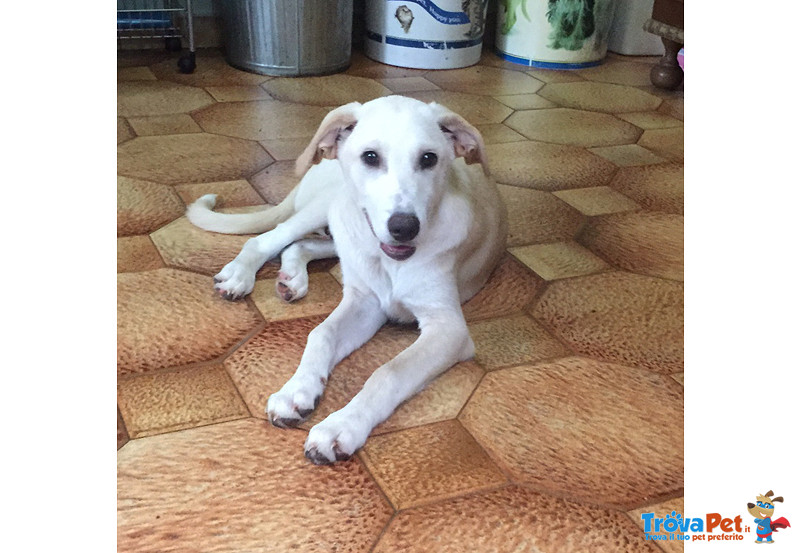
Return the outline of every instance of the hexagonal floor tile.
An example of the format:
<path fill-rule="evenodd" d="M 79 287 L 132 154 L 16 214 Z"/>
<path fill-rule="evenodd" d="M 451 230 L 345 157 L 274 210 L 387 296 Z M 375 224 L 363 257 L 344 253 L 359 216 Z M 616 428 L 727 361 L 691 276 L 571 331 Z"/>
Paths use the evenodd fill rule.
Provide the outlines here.
<path fill-rule="evenodd" d="M 604 146 L 635 143 L 641 134 L 641 129 L 607 114 L 573 109 L 559 108 L 535 110 L 519 111 L 512 115 L 503 123 L 532 140 L 585 147 Z"/>
<path fill-rule="evenodd" d="M 622 145 L 595 147 L 588 149 L 593 153 L 610 161 L 619 166 L 633 166 L 662 163 L 666 160 L 647 149 L 637 144 L 625 144 Z"/>
<path fill-rule="evenodd" d="M 210 286 L 208 277 L 172 269 L 160 269 L 152 271 L 117 274 L 117 356 L 119 376 L 210 360 L 220 356 L 263 323 L 253 308 L 243 302 L 228 302 L 216 296 Z"/>
<path fill-rule="evenodd" d="M 219 102 L 247 101 L 262 100 L 267 100 L 271 99 L 270 95 L 260 86 L 241 86 L 210 86 L 206 87 L 206 91 L 210 94 Z"/>
<path fill-rule="evenodd" d="M 426 74 L 425 78 L 443 89 L 455 92 L 494 96 L 502 95 L 536 93 L 543 86 L 542 82 L 530 75 L 519 71 L 513 71 L 493 67 L 476 65 L 471 67 L 446 71 L 433 71 Z"/>
<path fill-rule="evenodd" d="M 453 420 L 373 437 L 367 443 L 359 455 L 395 508 L 401 509 L 505 484 L 507 480 L 472 437 L 466 432 L 458 421 Z"/>
<path fill-rule="evenodd" d="M 515 110 L 532 110 L 550 108 L 557 108 L 558 105 L 536 94 L 515 94 L 511 95 L 495 96 L 496 99 L 505 105 Z"/>
<path fill-rule="evenodd" d="M 276 205 L 286 198 L 292 189 L 298 185 L 300 179 L 295 172 L 295 161 L 277 161 L 251 177 L 250 181 L 255 189 L 271 204 Z"/>
<path fill-rule="evenodd" d="M 647 64 L 638 62 L 613 61 L 609 63 L 604 63 L 595 67 L 582 69 L 578 72 L 583 78 L 591 81 L 624 85 L 631 86 L 647 86 L 651 84 L 650 75 L 651 66 Z"/>
<path fill-rule="evenodd" d="M 490 318 L 512 315 L 521 311 L 529 305 L 540 289 L 544 286 L 544 282 L 537 277 L 528 269 L 510 255 L 506 255 L 483 288 L 471 299 L 461 306 L 465 319 L 469 322 Z"/>
<path fill-rule="evenodd" d="M 127 433 L 124 422 L 118 409 L 117 411 L 118 416 L 117 419 L 117 448 L 118 450 L 129 441 L 129 437 Z"/>
<path fill-rule="evenodd" d="M 278 297 L 275 288 L 275 282 L 271 279 L 257 280 L 252 295 L 252 299 L 256 306 L 267 321 L 273 321 L 297 318 L 304 318 L 317 315 L 329 315 L 341 301 L 342 295 L 342 287 L 336 279 L 326 272 L 309 273 L 308 295 L 289 304 Z"/>
<path fill-rule="evenodd" d="M 263 148 L 256 142 L 223 136 L 201 133 L 162 136 L 138 137 L 118 145 L 117 174 L 168 184 L 176 184 L 233 180 L 250 176 L 273 161 Z"/>
<path fill-rule="evenodd" d="M 212 284 L 210 277 L 216 274 L 237 255 L 250 235 L 229 235 L 209 232 L 194 226 L 184 216 L 152 234 L 151 238 L 167 264 L 171 266 L 188 269 L 210 275 L 206 279 L 207 290 L 211 290 Z M 278 263 L 276 261 L 274 275 L 277 275 L 277 269 Z"/>
<path fill-rule="evenodd" d="M 628 508 L 641 504 L 645 499 L 683 489 L 683 391 L 671 378 L 644 370 L 579 358 L 570 358 L 532 366 L 517 367 L 488 373 L 459 417 L 464 425 L 497 462 L 502 463 L 516 481 L 528 483 L 559 496 L 569 496 L 586 502 Z"/>
<path fill-rule="evenodd" d="M 640 208 L 635 202 L 627 197 L 606 186 L 567 190 L 554 192 L 553 195 L 573 207 L 581 213 L 589 217 L 634 210 Z"/>
<path fill-rule="evenodd" d="M 143 234 L 147 234 L 182 216 L 185 206 L 174 190 L 168 186 L 146 181 L 124 177 L 117 177 L 117 236 L 125 236 Z"/>
<path fill-rule="evenodd" d="M 581 504 L 539 494 L 517 486 L 510 486 L 499 490 L 469 495 L 422 507 L 401 511 L 391 522 L 375 548 L 373 553 L 454 553 L 532 551 L 547 553 L 577 553 L 611 551 L 618 553 L 655 553 L 654 545 L 645 543 L 641 530 L 622 513 Z"/>
<path fill-rule="evenodd" d="M 624 114 L 617 114 L 617 117 L 646 130 L 651 129 L 679 127 L 683 125 L 682 121 L 665 114 L 657 112 L 635 112 Z"/>
<path fill-rule="evenodd" d="M 567 355 L 569 351 L 540 325 L 525 314 L 511 317 L 499 318 L 470 323 L 469 330 L 476 347 L 475 360 L 489 370 Z"/>
<path fill-rule="evenodd" d="M 179 71 L 173 58 L 151 66 L 152 71 L 159 79 L 172 81 L 198 87 L 239 85 L 244 86 L 256 86 L 268 80 L 272 77 L 239 70 L 229 65 L 221 54 L 215 53 L 208 53 L 198 50 L 197 68 L 190 74 L 184 74 Z"/>
<path fill-rule="evenodd" d="M 551 83 L 544 86 L 538 94 L 564 107 L 610 113 L 623 113 L 635 111 L 647 111 L 657 109 L 662 102 L 661 98 L 654 96 L 636 88 L 614 84 L 591 82 L 574 82 L 570 83 Z"/>
<path fill-rule="evenodd" d="M 268 549 L 280 551 L 363 553 L 371 547 L 391 516 L 392 510 L 362 464 L 356 460 L 321 469 L 308 462 L 303 456 L 304 433 L 275 430 L 257 419 L 247 419 L 136 440 L 128 443 L 118 452 L 117 477 L 118 510 L 117 517 L 117 539 L 119 550 L 128 552 L 161 551 L 251 551 Z"/>
<path fill-rule="evenodd" d="M 148 235 L 140 236 L 122 237 L 117 239 L 117 273 L 134 272 L 151 270 L 164 267 L 164 263 L 156 248 Z"/>
<path fill-rule="evenodd" d="M 118 382 L 118 404 L 131 437 L 136 438 L 248 417 L 249 413 L 225 371 L 220 365 L 195 369 L 147 374 L 125 379 Z"/>
<path fill-rule="evenodd" d="M 254 140 L 287 139 L 313 136 L 328 111 L 324 108 L 270 100 L 266 101 L 235 102 L 219 103 L 194 113 L 193 117 L 206 132 L 234 137 Z"/>
<path fill-rule="evenodd" d="M 620 169 L 609 184 L 611 188 L 617 190 L 636 201 L 640 205 L 648 210 L 684 215 L 684 171 L 683 164 L 675 163 L 660 164 L 638 167 L 629 167 Z"/>
<path fill-rule="evenodd" d="M 683 281 L 683 216 L 661 213 L 636 212 L 609 215 L 590 219 L 577 239 L 583 245 L 619 268 L 643 274 Z"/>
<path fill-rule="evenodd" d="M 679 282 L 621 272 L 609 272 L 552 282 L 530 310 L 534 317 L 577 351 L 585 355 L 608 361 L 644 368 L 666 374 L 683 372 L 683 285 Z"/>
<path fill-rule="evenodd" d="M 246 180 L 240 179 L 239 180 L 179 185 L 173 187 L 187 206 L 202 196 L 210 193 L 217 194 L 216 209 L 262 205 L 266 202 Z"/>
<path fill-rule="evenodd" d="M 496 123 L 497 124 L 487 124 L 475 125 L 481 134 L 485 144 L 496 143 L 501 143 L 521 141 L 526 141 L 525 137 L 514 131 L 505 125 Z"/>
<path fill-rule="evenodd" d="M 295 371 L 300 361 L 309 332 L 324 320 L 323 316 L 267 323 L 266 328 L 225 361 L 225 366 L 253 415 L 266 418 L 264 412 L 269 395 L 279 390 Z M 341 362 L 332 372 L 326 390 L 316 411 L 302 427 L 309 428 L 346 404 L 363 386 L 367 379 L 377 368 L 413 343 L 419 332 L 412 327 L 390 325 L 381 329 L 372 339 Z M 464 362 L 451 368 L 402 406 L 386 421 L 377 427 L 373 435 L 455 418 L 483 375 L 483 371 L 476 363 Z"/>
<path fill-rule="evenodd" d="M 498 188 L 508 211 L 509 231 L 507 245 L 511 246 L 565 240 L 571 240 L 579 230 L 583 220 L 580 213 L 550 193 L 537 190 L 499 184 Z"/>
<path fill-rule="evenodd" d="M 606 185 L 616 170 L 613 164 L 578 147 L 537 142 L 514 142 L 501 144 L 490 144 L 486 146 L 487 154 L 494 178 L 501 183 L 548 191 Z"/>
<path fill-rule="evenodd" d="M 417 77 L 424 76 L 428 71 L 422 70 L 388 65 L 375 61 L 367 57 L 357 49 L 353 49 L 351 56 L 351 64 L 345 72 L 345 74 L 374 79 L 407 77 Z"/>
<path fill-rule="evenodd" d="M 388 88 L 373 80 L 344 74 L 337 74 L 328 76 L 285 79 L 275 79 L 261 85 L 270 95 L 278 100 L 303 104 L 323 106 L 339 106 L 355 101 L 363 103 L 379 97 L 391 95 L 392 91 Z"/>
<path fill-rule="evenodd" d="M 664 129 L 651 129 L 644 132 L 638 142 L 639 145 L 653 151 L 658 155 L 674 161 L 683 161 L 684 155 L 684 131 L 683 127 L 676 127 Z"/>
<path fill-rule="evenodd" d="M 125 81 L 117 83 L 117 115 L 128 116 L 161 115 L 165 114 L 186 113 L 215 103 L 214 99 L 202 89 L 163 81 Z"/>
<path fill-rule="evenodd" d="M 585 275 L 607 270 L 611 267 L 604 261 L 575 242 L 568 241 L 543 244 L 538 244 L 509 248 L 510 253 L 546 281 Z"/>
<path fill-rule="evenodd" d="M 125 118 L 121 117 L 117 117 L 117 144 L 119 144 L 135 137 L 136 133 L 135 132 Z"/>
<path fill-rule="evenodd" d="M 128 120 L 138 136 L 148 136 L 191 133 L 202 132 L 202 131 L 195 121 L 187 113 L 176 113 L 178 114 L 152 115 L 133 117 L 128 117 Z"/>
<path fill-rule="evenodd" d="M 461 116 L 474 125 L 484 124 L 501 123 L 514 111 L 493 98 L 476 96 L 471 94 L 443 91 L 423 91 L 404 94 L 427 103 L 435 102 L 444 106 Z"/>
<path fill-rule="evenodd" d="M 439 90 L 440 88 L 436 85 L 422 77 L 401 77 L 397 78 L 384 78 L 376 79 L 380 84 L 386 87 L 396 94 L 402 94 L 410 92 L 416 92 L 430 90 Z"/>

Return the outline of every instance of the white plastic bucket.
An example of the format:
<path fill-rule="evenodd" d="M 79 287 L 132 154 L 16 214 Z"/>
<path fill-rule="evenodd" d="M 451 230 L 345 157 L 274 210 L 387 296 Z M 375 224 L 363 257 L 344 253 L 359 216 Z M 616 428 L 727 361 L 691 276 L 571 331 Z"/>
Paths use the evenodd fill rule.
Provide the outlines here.
<path fill-rule="evenodd" d="M 488 0 L 367 0 L 365 13 L 366 19 L 364 49 L 367 56 L 377 61 L 395 66 L 424 69 L 450 69 L 471 66 L 480 60 Z"/>
<path fill-rule="evenodd" d="M 496 42 L 496 49 L 499 56 L 508 61 L 533 67 L 560 69 L 571 69 L 599 65 L 607 54 L 609 32 L 614 18 L 616 0 L 499 0 Z"/>

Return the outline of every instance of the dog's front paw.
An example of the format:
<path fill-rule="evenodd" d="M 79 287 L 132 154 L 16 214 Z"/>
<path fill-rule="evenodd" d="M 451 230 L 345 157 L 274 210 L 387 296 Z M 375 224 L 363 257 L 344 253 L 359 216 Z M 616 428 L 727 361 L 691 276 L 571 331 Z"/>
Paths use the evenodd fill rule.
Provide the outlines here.
<path fill-rule="evenodd" d="M 270 423 L 277 427 L 284 428 L 295 427 L 305 421 L 318 405 L 325 385 L 324 379 L 316 379 L 312 376 L 307 378 L 295 376 L 284 385 L 282 389 L 269 397 L 266 410 Z"/>
<path fill-rule="evenodd" d="M 242 298 L 253 291 L 255 283 L 255 272 L 253 271 L 236 260 L 233 260 L 224 267 L 221 272 L 214 277 L 214 288 L 224 299 L 234 301 Z"/>
<path fill-rule="evenodd" d="M 308 291 L 308 275 L 304 270 L 293 277 L 284 272 L 279 272 L 276 284 L 276 290 L 279 297 L 287 302 L 295 301 L 305 297 Z"/>
<path fill-rule="evenodd" d="M 371 430 L 362 420 L 348 416 L 341 410 L 330 415 L 323 421 L 312 428 L 305 444 L 305 456 L 313 463 L 319 465 L 328 464 L 349 459 L 365 442 Z"/>

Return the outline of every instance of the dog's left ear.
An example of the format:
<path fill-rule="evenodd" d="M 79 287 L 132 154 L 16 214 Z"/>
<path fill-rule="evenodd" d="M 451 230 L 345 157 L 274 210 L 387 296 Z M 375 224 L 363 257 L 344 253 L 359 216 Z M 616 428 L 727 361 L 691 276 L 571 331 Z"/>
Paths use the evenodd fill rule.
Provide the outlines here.
<path fill-rule="evenodd" d="M 486 176 L 490 174 L 483 138 L 477 129 L 460 116 L 438 105 L 433 106 L 441 112 L 438 121 L 439 125 L 443 132 L 449 136 L 453 142 L 456 157 L 463 157 L 467 164 L 481 163 Z"/>
<path fill-rule="evenodd" d="M 357 113 L 362 104 L 353 102 L 335 109 L 327 114 L 310 143 L 296 161 L 295 169 L 297 176 L 303 176 L 313 164 L 320 163 L 322 159 L 335 159 L 339 141 L 346 137 L 353 128 L 357 121 Z"/>

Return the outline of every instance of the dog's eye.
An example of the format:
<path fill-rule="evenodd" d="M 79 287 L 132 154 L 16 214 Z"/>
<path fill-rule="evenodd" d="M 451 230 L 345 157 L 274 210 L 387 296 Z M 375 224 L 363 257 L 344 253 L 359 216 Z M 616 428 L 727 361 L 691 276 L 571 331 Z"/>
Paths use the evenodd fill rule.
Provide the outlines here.
<path fill-rule="evenodd" d="M 380 163 L 380 159 L 376 151 L 365 151 L 361 156 L 362 161 L 367 165 L 371 167 L 377 167 Z"/>
<path fill-rule="evenodd" d="M 428 169 L 434 167 L 438 161 L 438 157 L 435 153 L 431 152 L 426 152 L 421 156 L 420 161 L 420 167 L 423 169 Z"/>

